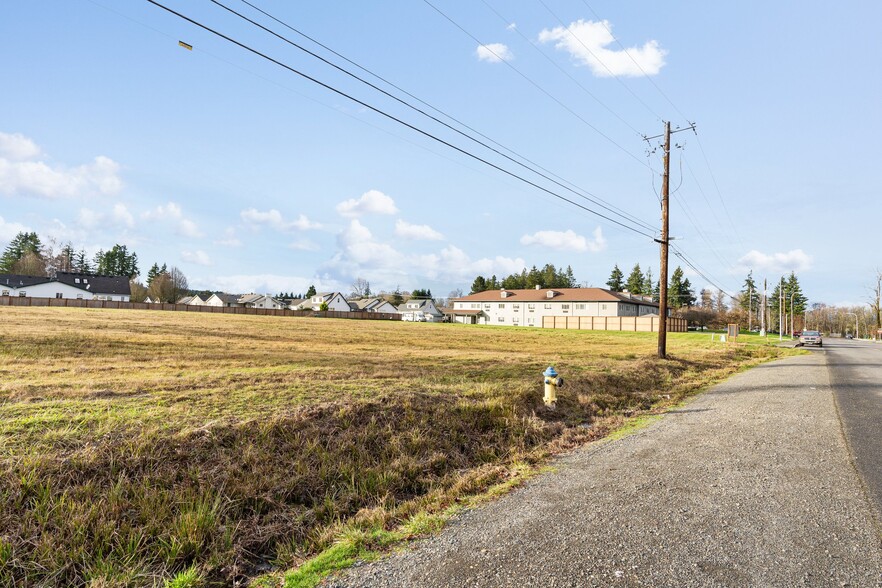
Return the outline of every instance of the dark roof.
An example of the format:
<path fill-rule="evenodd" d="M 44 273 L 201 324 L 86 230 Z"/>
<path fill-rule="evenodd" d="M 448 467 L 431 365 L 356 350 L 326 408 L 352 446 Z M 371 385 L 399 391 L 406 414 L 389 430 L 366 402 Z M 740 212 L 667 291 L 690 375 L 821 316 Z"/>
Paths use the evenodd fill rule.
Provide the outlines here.
<path fill-rule="evenodd" d="M 15 288 L 19 288 L 31 286 L 39 284 L 51 282 L 51 279 L 47 277 L 35 276 L 30 276 L 14 274 L 0 274 L 0 286 L 7 286 Z"/>
<path fill-rule="evenodd" d="M 120 295 L 131 296 L 131 291 L 129 278 L 125 276 L 105 276 L 81 273 L 57 272 L 56 277 L 56 281 L 97 294 Z"/>

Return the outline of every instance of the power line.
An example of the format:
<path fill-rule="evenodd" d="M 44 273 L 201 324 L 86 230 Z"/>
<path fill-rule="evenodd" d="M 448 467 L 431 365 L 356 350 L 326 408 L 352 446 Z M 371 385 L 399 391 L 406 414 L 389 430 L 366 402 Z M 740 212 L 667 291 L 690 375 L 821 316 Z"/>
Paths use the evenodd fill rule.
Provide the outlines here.
<path fill-rule="evenodd" d="M 710 284 L 734 300 L 737 298 L 718 285 L 715 280 L 708 276 L 706 271 L 703 271 L 700 265 L 693 261 L 678 247 L 672 244 L 671 246 L 674 250 L 674 254 L 700 276 Z"/>
<path fill-rule="evenodd" d="M 516 73 L 521 77 L 564 109 L 642 166 L 647 165 L 636 156 L 599 129 L 564 103 L 501 56 L 500 56 L 452 18 L 428 0 L 423 0 L 424 2 L 480 46 L 483 47 Z"/>
<path fill-rule="evenodd" d="M 634 98 L 659 120 L 663 120 L 661 116 L 656 112 L 644 101 L 626 84 L 577 36 L 571 31 L 570 27 L 566 25 L 563 21 L 543 0 L 539 0 L 540 4 L 555 18 L 570 36 L 571 36 L 583 46 L 589 54 L 609 72 L 611 76 L 615 78 Z"/>
<path fill-rule="evenodd" d="M 586 190 L 556 175 L 514 151 L 473 130 L 445 113 L 385 80 L 383 81 L 445 116 L 478 134 L 521 159 L 546 172 L 542 173 L 481 141 L 383 89 L 359 76 L 283 36 L 227 6 L 218 0 L 209 1 L 253 25 L 345 74 L 458 134 L 476 143 L 519 166 L 588 201 L 634 224 L 653 230 L 651 225 L 624 211 Z M 279 19 L 260 9 L 255 7 L 258 11 L 293 31 L 300 33 Z M 317 44 L 339 56 L 340 54 L 321 44 Z M 341 56 L 341 58 L 361 68 L 349 59 Z M 368 72 L 379 79 L 383 79 L 373 73 Z M 561 182 L 574 186 L 575 190 Z M 243 0 L 248 5 L 254 7 L 250 2 Z M 556 177 L 558 181 L 546 174 Z"/>
<path fill-rule="evenodd" d="M 689 120 L 679 109 L 661 88 L 655 82 L 652 78 L 642 67 L 639 63 L 622 44 L 615 36 L 607 25 L 605 20 L 600 17 L 590 4 L 585 0 L 581 0 L 609 33 L 616 43 L 635 65 L 644 75 L 646 78 L 681 117 L 688 123 Z"/>
<path fill-rule="evenodd" d="M 450 148 L 544 192 L 632 232 L 653 239 L 654 235 L 625 224 L 585 206 L 483 158 L 413 125 L 330 85 L 304 73 L 289 65 L 263 53 L 251 47 L 201 23 L 154 0 L 146 1 L 204 30 L 287 70 L 332 92 L 350 100 L 364 107 Z"/>
<path fill-rule="evenodd" d="M 574 83 L 590 97 L 635 133 L 642 137 L 642 133 L 629 123 L 610 107 L 602 101 L 583 84 L 561 66 L 548 55 L 540 49 L 536 42 L 525 35 L 515 26 L 514 32 L 527 42 L 542 56 L 559 71 Z M 499 12 L 486 0 L 481 0 L 483 4 L 504 22 L 509 23 L 510 21 Z"/>

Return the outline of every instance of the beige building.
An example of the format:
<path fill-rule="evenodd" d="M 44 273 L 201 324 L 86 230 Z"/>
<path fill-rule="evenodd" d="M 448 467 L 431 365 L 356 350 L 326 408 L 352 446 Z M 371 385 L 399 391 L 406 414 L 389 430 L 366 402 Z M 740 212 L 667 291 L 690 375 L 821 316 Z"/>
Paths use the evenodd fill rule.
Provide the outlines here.
<path fill-rule="evenodd" d="M 659 314 L 658 303 L 653 302 L 651 297 L 614 292 L 599 288 L 539 288 L 531 290 L 491 290 L 455 299 L 452 308 L 448 313 L 453 321 L 468 324 L 485 324 L 505 326 L 543 327 L 543 317 L 640 317 Z"/>

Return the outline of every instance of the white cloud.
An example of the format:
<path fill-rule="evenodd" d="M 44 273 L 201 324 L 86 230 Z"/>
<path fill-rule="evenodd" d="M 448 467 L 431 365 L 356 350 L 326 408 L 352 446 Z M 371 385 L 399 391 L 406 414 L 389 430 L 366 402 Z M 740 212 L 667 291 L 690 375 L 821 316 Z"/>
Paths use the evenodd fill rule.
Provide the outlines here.
<path fill-rule="evenodd" d="M 273 209 L 263 212 L 254 208 L 250 208 L 245 210 L 241 211 L 240 216 L 245 223 L 255 228 L 259 226 L 267 226 L 276 230 L 284 232 L 292 230 L 298 230 L 302 231 L 319 229 L 323 226 L 316 222 L 310 221 L 304 214 L 300 214 L 296 220 L 292 221 L 286 220 L 280 211 Z"/>
<path fill-rule="evenodd" d="M 326 278 L 313 277 L 289 276 L 274 274 L 260 274 L 248 275 L 240 274 L 225 276 L 211 276 L 207 278 L 195 278 L 191 280 L 192 287 L 196 289 L 219 289 L 225 292 L 238 294 L 252 292 L 266 293 L 291 292 L 305 294 L 310 285 L 314 285 L 317 291 L 336 291 L 345 290 L 348 286 L 336 281 Z"/>
<path fill-rule="evenodd" d="M 19 232 L 28 232 L 30 228 L 18 223 L 5 221 L 1 215 L 0 218 L 0 241 L 10 242 Z"/>
<path fill-rule="evenodd" d="M 499 43 L 490 43 L 492 44 L 480 45 L 476 48 L 476 55 L 479 61 L 485 61 L 491 63 L 498 63 L 504 61 L 509 61 L 513 60 L 514 56 L 510 49 L 505 44 Z"/>
<path fill-rule="evenodd" d="M 134 228 L 135 224 L 134 217 L 125 205 L 121 203 L 117 203 L 113 207 L 111 211 L 106 213 L 92 210 L 87 208 L 80 209 L 77 219 L 77 224 L 82 228 L 91 230 L 98 228 Z"/>
<path fill-rule="evenodd" d="M 395 235 L 404 239 L 419 240 L 444 240 L 444 236 L 439 232 L 426 225 L 418 225 L 412 224 L 400 219 L 396 221 L 395 230 Z"/>
<path fill-rule="evenodd" d="M 514 21 L 506 26 L 506 30 L 513 31 L 517 29 L 517 25 Z"/>
<path fill-rule="evenodd" d="M 12 196 L 27 194 L 51 198 L 70 198 L 97 195 L 114 195 L 122 189 L 122 182 L 118 175 L 119 165 L 108 157 L 98 156 L 93 163 L 71 168 L 53 167 L 42 161 L 14 161 L 0 157 L 0 193 Z"/>
<path fill-rule="evenodd" d="M 13 161 L 25 161 L 35 159 L 41 155 L 41 150 L 31 139 L 19 133 L 11 134 L 0 132 L 0 158 L 7 159 Z"/>
<path fill-rule="evenodd" d="M 596 22 L 579 20 L 567 26 L 541 30 L 538 41 L 545 43 L 554 41 L 556 49 L 566 51 L 579 63 L 589 66 L 596 77 L 622 76 L 637 77 L 644 75 L 656 75 L 665 64 L 666 50 L 661 49 L 657 41 L 651 39 L 640 48 L 634 47 L 624 50 L 612 50 L 605 48 L 616 40 L 611 33 L 612 25 L 607 21 Z"/>
<path fill-rule="evenodd" d="M 813 258 L 801 249 L 795 249 L 790 251 L 770 254 L 766 254 L 756 250 L 752 250 L 739 259 L 739 265 L 744 269 L 751 269 L 759 271 L 772 272 L 785 272 L 792 271 L 796 272 L 805 271 L 812 268 Z"/>
<path fill-rule="evenodd" d="M 162 222 L 168 222 L 179 235 L 190 238 L 199 238 L 203 236 L 196 223 L 189 219 L 185 218 L 182 209 L 177 203 L 169 202 L 168 204 L 159 206 L 154 210 L 146 212 L 141 215 L 143 219 L 151 221 Z"/>
<path fill-rule="evenodd" d="M 213 241 L 213 245 L 218 245 L 232 247 L 238 247 L 242 245 L 241 240 L 237 238 L 235 230 L 233 227 L 227 227 L 225 230 L 222 238 Z"/>
<path fill-rule="evenodd" d="M 362 216 L 366 214 L 380 214 L 389 215 L 396 214 L 398 210 L 392 198 L 377 190 L 369 190 L 362 195 L 359 199 L 350 199 L 340 203 L 336 206 L 336 210 L 341 216 L 349 218 L 354 218 Z"/>
<path fill-rule="evenodd" d="M 210 266 L 212 263 L 209 257 L 205 252 L 200 250 L 192 251 L 185 250 L 181 252 L 181 257 L 183 261 L 193 263 L 204 266 Z"/>
<path fill-rule="evenodd" d="M 447 246 L 437 253 L 402 253 L 389 244 L 378 241 L 367 227 L 357 220 L 353 220 L 337 237 L 338 252 L 325 266 L 344 282 L 359 276 L 368 278 L 373 282 L 391 287 L 398 283 L 410 283 L 424 279 L 458 282 L 471 281 L 476 274 L 493 275 L 506 275 L 522 269 L 527 265 L 523 259 L 503 257 L 472 259 L 462 250 L 452 245 Z"/>
<path fill-rule="evenodd" d="M 314 242 L 308 239 L 300 239 L 291 243 L 290 243 L 288 247 L 293 250 L 304 251 L 320 251 L 320 246 Z"/>
<path fill-rule="evenodd" d="M 606 248 L 606 241 L 602 233 L 601 227 L 597 227 L 593 232 L 593 239 L 588 239 L 571 230 L 563 231 L 539 231 L 531 235 L 523 235 L 519 241 L 524 245 L 537 245 L 561 251 L 586 252 L 600 252 Z"/>

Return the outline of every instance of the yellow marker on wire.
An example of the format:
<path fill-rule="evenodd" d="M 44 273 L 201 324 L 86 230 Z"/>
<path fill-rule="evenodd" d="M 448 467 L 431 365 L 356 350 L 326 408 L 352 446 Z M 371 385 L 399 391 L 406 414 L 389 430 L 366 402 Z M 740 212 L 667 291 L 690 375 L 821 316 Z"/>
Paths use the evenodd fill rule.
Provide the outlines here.
<path fill-rule="evenodd" d="M 192 51 L 193 47 L 189 44 L 179 40 L 179 46 L 180 46 L 190 51 Z"/>

